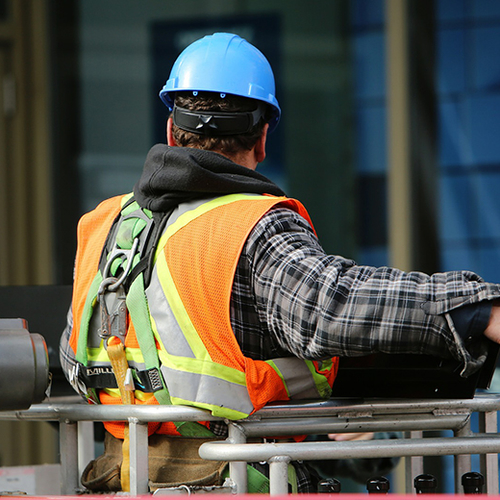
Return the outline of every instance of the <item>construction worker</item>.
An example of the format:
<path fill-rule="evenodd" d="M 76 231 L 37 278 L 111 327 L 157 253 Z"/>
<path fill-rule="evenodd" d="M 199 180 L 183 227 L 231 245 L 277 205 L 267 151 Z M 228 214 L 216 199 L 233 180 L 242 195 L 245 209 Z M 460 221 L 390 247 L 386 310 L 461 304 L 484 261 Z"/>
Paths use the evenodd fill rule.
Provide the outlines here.
<path fill-rule="evenodd" d="M 338 366 L 336 356 L 354 356 L 377 352 L 430 354 L 462 361 L 464 377 L 481 367 L 486 351 L 486 337 L 496 341 L 500 338 L 498 299 L 500 286 L 486 283 L 472 272 L 450 272 L 430 276 L 387 268 L 364 267 L 342 257 L 325 255 L 304 207 L 255 170 L 265 158 L 267 136 L 277 127 L 281 112 L 275 93 L 273 70 L 261 52 L 236 34 L 217 33 L 194 42 L 180 54 L 159 96 L 171 112 L 166 127 L 167 144 L 154 145 L 146 159 L 143 172 L 132 193 L 106 200 L 79 222 L 72 307 L 61 343 L 61 363 L 72 386 L 90 402 L 108 404 L 184 404 L 202 408 L 229 419 L 242 418 L 276 400 L 329 397 Z M 196 485 L 221 484 L 226 464 L 201 461 L 196 453 L 201 442 L 225 435 L 225 424 L 179 422 L 150 424 L 150 487 L 181 484 Z M 106 423 L 105 455 L 89 465 L 82 480 L 90 489 L 127 489 L 126 454 L 121 449 L 129 435 L 124 423 Z M 303 464 L 297 467 L 294 491 L 314 492 L 314 479 Z"/>

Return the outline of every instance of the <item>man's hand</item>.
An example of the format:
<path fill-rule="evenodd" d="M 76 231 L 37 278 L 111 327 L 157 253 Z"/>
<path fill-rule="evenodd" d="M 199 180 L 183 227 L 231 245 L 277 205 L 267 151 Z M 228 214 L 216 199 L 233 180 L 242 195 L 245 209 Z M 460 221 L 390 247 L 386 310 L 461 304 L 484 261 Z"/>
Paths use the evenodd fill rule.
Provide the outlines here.
<path fill-rule="evenodd" d="M 500 299 L 493 302 L 489 323 L 487 327 L 485 331 L 484 330 L 484 335 L 491 340 L 497 343 L 500 343 Z"/>
<path fill-rule="evenodd" d="M 334 433 L 328 434 L 329 439 L 337 441 L 363 440 L 370 440 L 374 438 L 374 432 L 367 432 L 365 433 Z"/>

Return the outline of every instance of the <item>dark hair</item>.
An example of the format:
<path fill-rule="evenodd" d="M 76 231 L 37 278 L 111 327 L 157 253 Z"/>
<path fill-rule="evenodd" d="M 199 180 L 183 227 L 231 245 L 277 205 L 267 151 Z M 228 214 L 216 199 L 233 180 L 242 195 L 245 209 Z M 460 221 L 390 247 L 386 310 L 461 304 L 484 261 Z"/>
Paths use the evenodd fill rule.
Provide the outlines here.
<path fill-rule="evenodd" d="M 192 133 L 181 129 L 174 124 L 172 128 L 172 134 L 178 146 L 191 147 L 207 150 L 215 150 L 224 154 L 235 154 L 243 150 L 251 150 L 261 135 L 264 126 L 271 118 L 271 110 L 268 105 L 265 116 L 248 132 L 242 134 L 227 136 L 209 136 Z M 177 92 L 175 102 L 177 106 L 191 110 L 227 112 L 242 111 L 254 111 L 258 104 L 256 100 L 235 95 L 227 94 L 222 98 L 219 93 L 207 92 L 198 92 L 195 97 L 192 92 Z"/>

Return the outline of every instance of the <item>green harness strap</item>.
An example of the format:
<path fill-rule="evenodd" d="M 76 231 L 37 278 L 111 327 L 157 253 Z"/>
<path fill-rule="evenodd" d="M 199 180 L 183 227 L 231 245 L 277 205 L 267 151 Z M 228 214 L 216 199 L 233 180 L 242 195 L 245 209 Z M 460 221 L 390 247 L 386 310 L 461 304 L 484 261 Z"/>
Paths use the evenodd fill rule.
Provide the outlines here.
<path fill-rule="evenodd" d="M 264 494 L 269 494 L 270 490 L 270 482 L 268 477 L 247 463 L 247 488 L 249 493 Z"/>

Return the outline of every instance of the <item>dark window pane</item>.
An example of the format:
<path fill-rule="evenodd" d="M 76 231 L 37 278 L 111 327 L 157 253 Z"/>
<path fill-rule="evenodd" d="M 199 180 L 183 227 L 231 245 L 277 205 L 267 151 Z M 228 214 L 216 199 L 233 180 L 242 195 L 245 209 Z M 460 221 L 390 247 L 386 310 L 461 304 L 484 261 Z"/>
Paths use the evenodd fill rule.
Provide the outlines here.
<path fill-rule="evenodd" d="M 7 21 L 10 15 L 10 0 L 0 0 L 0 22 L 4 22 Z"/>
<path fill-rule="evenodd" d="M 358 209 L 359 219 L 359 231 L 358 240 L 361 247 L 378 247 L 387 245 L 387 184 L 385 175 L 361 175 L 358 181 L 358 195 L 359 205 Z"/>

